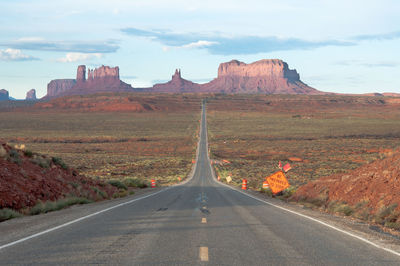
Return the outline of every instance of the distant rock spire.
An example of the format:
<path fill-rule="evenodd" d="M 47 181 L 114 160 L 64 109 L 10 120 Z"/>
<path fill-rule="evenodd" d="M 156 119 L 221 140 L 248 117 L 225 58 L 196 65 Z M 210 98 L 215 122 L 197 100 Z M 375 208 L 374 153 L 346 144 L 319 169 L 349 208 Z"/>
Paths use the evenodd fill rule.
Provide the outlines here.
<path fill-rule="evenodd" d="M 86 78 L 86 66 L 84 65 L 79 65 L 77 71 L 76 82 L 85 82 Z"/>
<path fill-rule="evenodd" d="M 3 89 L 1 89 L 0 92 L 0 100 L 9 100 L 9 92 L 7 90 Z"/>
<path fill-rule="evenodd" d="M 181 70 L 180 69 L 176 69 L 175 73 L 172 77 L 172 79 L 181 79 Z"/>
<path fill-rule="evenodd" d="M 32 89 L 28 91 L 26 95 L 26 100 L 37 100 L 36 95 L 36 90 L 34 89 Z"/>

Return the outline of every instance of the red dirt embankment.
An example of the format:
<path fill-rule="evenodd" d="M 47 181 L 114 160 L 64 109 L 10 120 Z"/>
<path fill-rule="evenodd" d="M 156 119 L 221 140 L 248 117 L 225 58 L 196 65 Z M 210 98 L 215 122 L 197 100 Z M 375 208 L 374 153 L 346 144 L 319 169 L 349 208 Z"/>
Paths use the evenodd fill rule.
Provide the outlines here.
<path fill-rule="evenodd" d="M 72 110 L 84 112 L 140 112 L 173 111 L 179 111 L 177 112 L 198 110 L 201 100 L 201 96 L 190 94 L 182 94 L 178 95 L 170 94 L 149 94 L 127 93 L 99 93 L 97 94 L 68 96 L 57 98 L 47 101 L 37 103 L 32 107 L 27 107 L 34 111 L 42 110 L 45 111 L 68 111 Z M 20 110 L 25 110 L 27 109 L 20 108 Z"/>
<path fill-rule="evenodd" d="M 400 151 L 394 152 L 386 151 L 387 158 L 370 163 L 347 173 L 337 174 L 321 178 L 315 181 L 310 182 L 300 187 L 291 199 L 296 201 L 311 202 L 318 202 L 326 207 L 333 202 L 342 202 L 355 208 L 362 206 L 369 214 L 374 214 L 378 213 L 388 206 L 393 206 L 394 210 L 400 210 Z"/>
<path fill-rule="evenodd" d="M 9 208 L 17 210 L 33 206 L 40 201 L 53 201 L 68 197 L 83 197 L 92 200 L 99 200 L 105 197 L 111 198 L 113 194 L 117 192 L 116 188 L 97 180 L 91 179 L 78 175 L 76 171 L 67 167 L 59 158 L 51 158 L 38 154 L 13 148 L 3 143 L 0 143 L 0 208 Z"/>

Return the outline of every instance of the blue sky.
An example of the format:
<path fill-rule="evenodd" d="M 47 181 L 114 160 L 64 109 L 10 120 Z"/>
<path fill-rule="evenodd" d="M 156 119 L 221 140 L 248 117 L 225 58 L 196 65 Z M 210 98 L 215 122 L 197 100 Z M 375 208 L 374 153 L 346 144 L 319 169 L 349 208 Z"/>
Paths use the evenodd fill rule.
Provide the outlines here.
<path fill-rule="evenodd" d="M 156 82 L 169 80 L 176 68 L 181 68 L 183 77 L 202 84 L 216 77 L 219 63 L 237 59 L 247 63 L 266 58 L 278 58 L 287 62 L 290 68 L 296 68 L 304 82 L 322 91 L 357 93 L 394 91 L 400 93 L 400 0 L 282 0 L 278 1 L 266 0 L 201 0 L 172 0 L 166 1 L 144 0 L 125 1 L 119 0 L 108 1 L 46 0 L 29 1 L 23 0 L 0 0 L 0 89 L 7 89 L 12 97 L 23 98 L 28 90 L 35 87 L 38 97 L 45 96 L 47 84 L 53 78 L 75 78 L 77 65 L 84 64 L 93 67 L 102 65 L 119 66 L 121 79 L 137 87 L 149 86 Z"/>

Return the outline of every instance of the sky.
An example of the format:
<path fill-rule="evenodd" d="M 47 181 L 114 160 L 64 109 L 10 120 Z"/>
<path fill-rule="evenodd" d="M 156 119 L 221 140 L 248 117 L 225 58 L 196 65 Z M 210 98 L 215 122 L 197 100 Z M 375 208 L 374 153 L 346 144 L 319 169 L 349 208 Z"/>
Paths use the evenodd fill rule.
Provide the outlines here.
<path fill-rule="evenodd" d="M 281 59 L 288 63 L 290 68 L 298 71 L 303 82 L 321 91 L 345 93 L 400 92 L 400 1 L 396 0 L 240 0 L 170 0 L 166 1 L 146 0 L 106 0 L 56 0 L 0 0 L 0 89 L 7 89 L 13 98 L 24 99 L 27 91 L 34 88 L 40 98 L 47 93 L 47 85 L 52 79 L 65 78 L 75 78 L 77 66 L 83 64 L 91 68 L 103 65 L 119 66 L 121 79 L 135 87 L 148 87 L 155 83 L 169 81 L 176 68 L 180 68 L 183 78 L 204 84 L 216 77 L 219 64 L 235 59 L 248 63 L 263 59 Z"/>

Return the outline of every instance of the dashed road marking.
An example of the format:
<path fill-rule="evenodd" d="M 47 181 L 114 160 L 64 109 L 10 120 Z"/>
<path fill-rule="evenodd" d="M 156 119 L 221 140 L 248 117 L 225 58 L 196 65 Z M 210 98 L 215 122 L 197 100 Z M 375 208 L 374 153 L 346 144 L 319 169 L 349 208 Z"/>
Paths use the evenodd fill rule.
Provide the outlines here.
<path fill-rule="evenodd" d="M 209 261 L 208 251 L 208 247 L 200 247 L 199 252 L 199 256 L 201 261 Z"/>
<path fill-rule="evenodd" d="M 202 218 L 201 223 L 205 223 L 203 224 L 207 223 L 207 219 L 206 218 Z"/>

